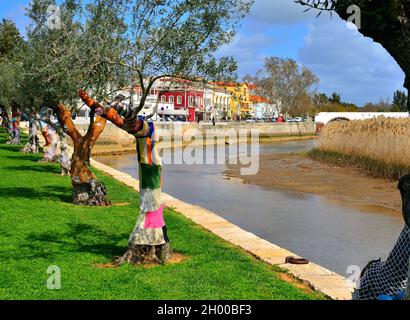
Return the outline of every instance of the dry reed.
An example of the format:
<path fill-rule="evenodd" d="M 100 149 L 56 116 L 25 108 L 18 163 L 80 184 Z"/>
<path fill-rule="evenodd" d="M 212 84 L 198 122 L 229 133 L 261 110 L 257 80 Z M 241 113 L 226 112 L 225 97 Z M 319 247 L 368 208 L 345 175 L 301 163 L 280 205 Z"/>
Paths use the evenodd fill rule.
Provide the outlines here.
<path fill-rule="evenodd" d="M 311 156 L 316 159 L 328 161 L 343 166 L 354 165 L 360 167 L 373 176 L 395 179 L 410 172 L 410 119 L 394 119 L 381 117 L 375 119 L 362 121 L 334 122 L 327 125 L 323 128 L 319 139 L 317 149 L 311 152 Z"/>

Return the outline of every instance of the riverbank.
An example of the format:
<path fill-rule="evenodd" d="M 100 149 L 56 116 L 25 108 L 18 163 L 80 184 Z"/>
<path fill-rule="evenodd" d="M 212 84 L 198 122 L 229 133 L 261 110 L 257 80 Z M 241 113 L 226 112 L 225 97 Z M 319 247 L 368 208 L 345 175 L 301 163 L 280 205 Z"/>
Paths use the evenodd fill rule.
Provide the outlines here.
<path fill-rule="evenodd" d="M 69 177 L 60 177 L 58 165 L 37 163 L 41 156 L 19 153 L 20 146 L 5 146 L 5 134 L 0 134 L 0 204 L 2 211 L 0 218 L 0 255 L 2 262 L 0 269 L 0 299 L 287 299 L 318 299 L 323 297 L 297 281 L 288 274 L 261 261 L 205 230 L 180 214 L 168 208 L 164 211 L 173 247 L 184 259 L 178 263 L 150 268 L 126 266 L 118 268 L 100 268 L 111 262 L 113 257 L 120 255 L 124 252 L 138 212 L 138 194 L 132 189 L 96 170 L 97 175 L 106 185 L 114 205 L 108 208 L 98 208 L 75 206 L 71 204 L 71 186 Z M 47 268 L 53 264 L 61 269 L 61 290 L 50 290 L 46 288 Z"/>
<path fill-rule="evenodd" d="M 243 183 L 257 185 L 269 189 L 275 189 L 286 190 L 322 196 L 331 201 L 336 201 L 341 204 L 369 211 L 380 212 L 384 212 L 395 215 L 401 215 L 401 200 L 399 191 L 397 189 L 397 182 L 385 179 L 375 178 L 370 178 L 358 168 L 351 167 L 347 168 L 317 161 L 310 158 L 305 154 L 276 154 L 272 155 L 261 155 L 258 174 L 250 176 L 240 176 L 240 167 L 235 165 L 228 165 L 225 172 L 225 176 L 229 179 L 240 179 Z"/>
<path fill-rule="evenodd" d="M 157 123 L 160 139 L 160 145 L 165 149 L 179 147 L 183 147 L 187 145 L 216 145 L 224 144 L 228 141 L 248 142 L 250 139 L 251 134 L 258 134 L 260 143 L 302 140 L 315 138 L 316 128 L 316 124 L 312 122 L 304 123 L 219 123 L 215 127 L 208 123 Z M 108 123 L 102 134 L 93 148 L 92 152 L 92 156 L 121 154 L 131 152 L 135 152 L 135 139 L 124 131 L 119 129 L 110 123 Z M 78 128 L 81 133 L 85 133 L 89 126 L 85 124 L 79 124 Z M 247 133 L 244 137 L 243 133 Z"/>

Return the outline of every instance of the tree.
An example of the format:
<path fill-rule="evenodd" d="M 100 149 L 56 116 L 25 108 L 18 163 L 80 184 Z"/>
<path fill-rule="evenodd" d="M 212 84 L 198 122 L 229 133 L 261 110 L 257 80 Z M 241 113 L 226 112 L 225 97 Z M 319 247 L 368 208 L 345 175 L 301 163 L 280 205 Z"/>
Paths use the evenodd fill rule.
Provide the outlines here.
<path fill-rule="evenodd" d="M 170 86 L 172 79 L 205 80 L 232 80 L 237 67 L 236 62 L 232 57 L 215 58 L 216 51 L 223 45 L 228 43 L 232 40 L 240 21 L 250 10 L 253 0 L 234 0 L 226 1 L 216 0 L 212 1 L 202 0 L 193 1 L 189 0 L 177 0 L 155 1 L 143 0 L 145 1 L 128 1 L 129 11 L 133 13 L 131 20 L 128 24 L 130 32 L 127 42 L 127 50 L 124 57 L 124 61 L 112 61 L 112 64 L 123 66 L 133 73 L 132 82 L 141 88 L 141 96 L 135 109 L 137 113 L 143 108 L 151 89 L 158 80 L 166 78 Z"/>
<path fill-rule="evenodd" d="M 274 102 L 280 101 L 282 108 L 282 113 L 287 114 L 298 107 L 297 103 L 299 98 L 309 94 L 313 85 L 317 84 L 319 80 L 316 75 L 314 75 L 312 71 L 305 67 L 300 67 L 297 62 L 291 59 L 286 59 L 275 57 L 270 57 L 265 59 L 264 69 L 258 71 L 256 76 L 255 83 L 258 94 Z"/>
<path fill-rule="evenodd" d="M 74 203 L 83 204 L 107 204 L 105 197 L 101 193 L 96 200 L 94 185 L 99 190 L 105 190 L 88 168 L 90 153 L 92 148 L 105 126 L 105 120 L 97 117 L 96 122 L 92 111 L 90 126 L 86 135 L 81 136 L 70 118 L 70 111 L 76 108 L 78 103 L 77 93 L 79 88 L 89 91 L 97 101 L 114 96 L 114 92 L 123 89 L 125 85 L 131 86 L 131 100 L 133 100 L 133 87 L 138 86 L 143 90 L 135 110 L 137 114 L 143 108 L 152 87 L 159 79 L 167 77 L 172 79 L 176 76 L 195 80 L 207 78 L 216 79 L 221 75 L 232 74 L 236 69 L 236 64 L 232 57 L 215 58 L 214 54 L 219 47 L 232 39 L 234 30 L 245 13 L 249 11 L 252 0 L 218 1 L 193 1 L 187 0 L 141 1 L 131 0 L 111 1 L 95 0 L 83 7 L 78 0 L 64 0 L 60 6 L 61 19 L 61 28 L 50 28 L 48 11 L 49 5 L 56 5 L 54 0 L 33 0 L 29 9 L 29 16 L 33 22 L 28 33 L 28 40 L 30 51 L 26 66 L 30 74 L 30 82 L 35 84 L 36 91 L 41 93 L 40 101 L 54 110 L 61 125 L 74 142 L 74 154 L 71 172 L 72 178 Z"/>
<path fill-rule="evenodd" d="M 0 60 L 7 59 L 16 59 L 23 47 L 24 41 L 20 34 L 19 30 L 13 21 L 4 19 L 0 23 Z"/>
<path fill-rule="evenodd" d="M 79 190 L 89 198 L 96 199 L 89 190 L 94 180 L 87 167 L 91 149 L 107 120 L 137 138 L 137 150 L 148 150 L 139 152 L 141 212 L 136 228 L 130 238 L 129 251 L 118 261 L 138 263 L 149 261 L 164 262 L 170 257 L 171 250 L 163 227 L 146 228 L 144 221 L 152 214 L 162 217 L 162 203 L 160 197 L 161 165 L 157 156 L 153 125 L 150 121 L 136 116 L 143 109 L 152 88 L 160 80 L 166 83 L 183 80 L 201 83 L 211 80 L 216 81 L 222 78 L 235 78 L 236 62 L 232 57 L 215 58 L 217 49 L 231 41 L 242 17 L 249 12 L 252 0 L 197 0 L 170 0 L 156 1 L 148 0 L 94 1 L 84 12 L 76 1 L 65 0 L 62 7 L 63 30 L 49 30 L 44 27 L 44 1 L 37 1 L 31 11 L 36 21 L 34 29 L 29 34 L 30 43 L 38 55 L 30 59 L 33 63 L 31 76 L 42 89 L 44 99 L 55 112 L 59 121 L 74 142 L 72 173 L 73 187 L 78 190 L 83 184 L 88 190 Z M 69 111 L 63 102 L 72 104 L 76 102 L 76 88 L 81 88 L 80 97 L 85 104 L 90 107 L 92 115 L 98 114 L 85 136 L 81 137 L 71 119 Z M 118 95 L 113 100 L 111 93 L 123 88 L 125 83 L 120 79 L 127 79 L 130 90 L 130 98 Z M 136 102 L 133 94 L 135 86 L 141 89 L 140 96 Z"/>
<path fill-rule="evenodd" d="M 22 98 L 20 89 L 22 81 L 23 71 L 21 63 L 23 50 L 24 50 L 24 41 L 19 32 L 14 22 L 4 19 L 0 23 L 0 106 L 8 115 L 13 108 L 17 108 L 17 106 L 21 101 Z"/>
<path fill-rule="evenodd" d="M 394 92 L 393 97 L 392 107 L 391 111 L 396 112 L 406 112 L 410 111 L 410 110 L 407 109 L 407 102 L 408 98 L 406 94 L 402 91 L 398 90 Z"/>
<path fill-rule="evenodd" d="M 404 87 L 409 90 L 410 88 L 410 40 L 410 2 L 407 0 L 387 0 L 383 1 L 375 0 L 293 0 L 295 2 L 305 6 L 309 9 L 317 9 L 322 11 L 336 12 L 340 18 L 346 21 L 350 21 L 352 14 L 352 9 L 356 10 L 360 7 L 361 23 L 359 32 L 379 43 L 383 46 L 396 61 L 405 73 L 405 78 Z M 407 109 L 410 110 L 410 99 L 408 96 L 407 103 Z M 352 5 L 356 5 L 353 9 Z"/>
<path fill-rule="evenodd" d="M 381 100 L 377 103 L 372 103 L 370 102 L 365 104 L 361 109 L 362 112 L 387 112 L 391 111 L 391 106 L 388 101 Z"/>
<path fill-rule="evenodd" d="M 341 103 L 341 98 L 340 94 L 339 94 L 335 92 L 333 92 L 331 96 L 328 100 L 330 101 L 328 102 L 335 103 Z"/>
<path fill-rule="evenodd" d="M 32 21 L 28 31 L 28 53 L 24 61 L 24 67 L 26 71 L 26 84 L 32 108 L 39 110 L 47 107 L 54 111 L 62 129 L 73 141 L 74 149 L 70 171 L 73 189 L 73 200 L 74 204 L 109 206 L 110 202 L 106 197 L 105 186 L 99 182 L 89 167 L 91 150 L 105 127 L 106 120 L 91 113 L 89 127 L 86 133 L 82 136 L 72 121 L 71 112 L 78 107 L 79 101 L 77 94 L 79 88 L 90 89 L 99 99 L 108 94 L 114 86 L 121 87 L 125 82 L 125 74 L 106 60 L 118 59 L 123 54 L 125 41 L 123 37 L 126 29 L 119 19 L 125 14 L 123 5 L 121 1 L 94 1 L 83 8 L 78 0 L 65 0 L 59 7 L 61 26 L 55 26 L 50 23 L 49 7 L 57 5 L 54 0 L 33 0 L 28 10 L 28 15 Z M 62 133 L 57 127 L 57 132 Z"/>
<path fill-rule="evenodd" d="M 290 108 L 289 115 L 292 117 L 302 116 L 305 117 L 312 116 L 316 113 L 313 105 L 311 97 L 307 94 L 306 93 L 296 97 L 295 102 L 295 107 L 291 109 Z"/>

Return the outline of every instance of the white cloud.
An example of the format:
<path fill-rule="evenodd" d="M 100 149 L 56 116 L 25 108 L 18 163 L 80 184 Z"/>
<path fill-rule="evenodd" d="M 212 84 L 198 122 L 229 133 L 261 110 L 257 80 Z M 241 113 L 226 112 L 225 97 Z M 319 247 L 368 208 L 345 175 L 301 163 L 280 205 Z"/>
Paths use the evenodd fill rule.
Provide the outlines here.
<path fill-rule="evenodd" d="M 311 20 L 315 18 L 317 13 L 312 10 L 305 12 L 303 11 L 307 8 L 295 3 L 294 0 L 256 0 L 250 15 L 248 19 L 258 24 L 267 24 L 271 25 L 280 24 L 292 24 L 304 22 Z"/>
<path fill-rule="evenodd" d="M 218 56 L 233 56 L 237 59 L 239 68 L 238 72 L 240 75 L 251 74 L 255 74 L 258 69 L 262 67 L 265 56 L 261 52 L 265 49 L 271 47 L 275 42 L 272 36 L 262 33 L 255 33 L 250 35 L 246 35 L 242 33 L 238 33 L 230 44 L 222 47 L 218 52 Z"/>
<path fill-rule="evenodd" d="M 341 93 L 343 98 L 359 104 L 363 104 L 368 101 L 377 102 L 381 99 L 391 98 L 395 90 L 401 89 L 404 81 L 404 74 L 395 61 L 380 44 L 374 43 L 372 39 L 363 37 L 357 30 L 351 30 L 347 28 L 346 23 L 336 16 L 332 21 L 312 23 L 309 34 L 306 36 L 304 46 L 299 52 L 299 61 L 312 69 L 321 79 L 320 90 L 329 94 L 334 91 Z"/>
<path fill-rule="evenodd" d="M 28 26 L 30 21 L 28 17 L 26 15 L 26 5 L 16 5 L 5 14 L 5 18 L 9 19 L 15 22 L 20 31 L 24 36 L 26 32 L 26 27 Z"/>

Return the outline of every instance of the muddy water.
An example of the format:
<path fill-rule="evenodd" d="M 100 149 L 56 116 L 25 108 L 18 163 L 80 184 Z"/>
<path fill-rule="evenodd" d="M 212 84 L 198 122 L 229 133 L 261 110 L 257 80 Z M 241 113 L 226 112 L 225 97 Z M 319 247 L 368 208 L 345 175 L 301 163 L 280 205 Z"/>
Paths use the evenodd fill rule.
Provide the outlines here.
<path fill-rule="evenodd" d="M 385 258 L 396 240 L 403 226 L 402 218 L 387 211 L 348 207 L 342 203 L 328 200 L 323 197 L 292 192 L 264 189 L 258 186 L 242 183 L 234 179 L 226 179 L 224 175 L 225 165 L 179 165 L 165 164 L 164 168 L 163 187 L 164 191 L 180 199 L 206 208 L 217 213 L 231 222 L 263 238 L 309 259 L 348 278 L 347 268 L 352 265 L 363 267 L 369 260 L 381 257 Z M 311 150 L 314 145 L 314 141 L 295 141 L 260 145 L 260 154 L 285 153 Z M 107 156 L 96 157 L 95 159 L 138 178 L 136 167 L 136 154 L 127 155 Z M 214 153 L 227 151 L 228 146 L 217 146 Z M 171 151 L 163 151 L 165 155 Z M 214 147 L 207 147 L 208 151 Z M 172 238 L 172 229 L 169 234 Z"/>

